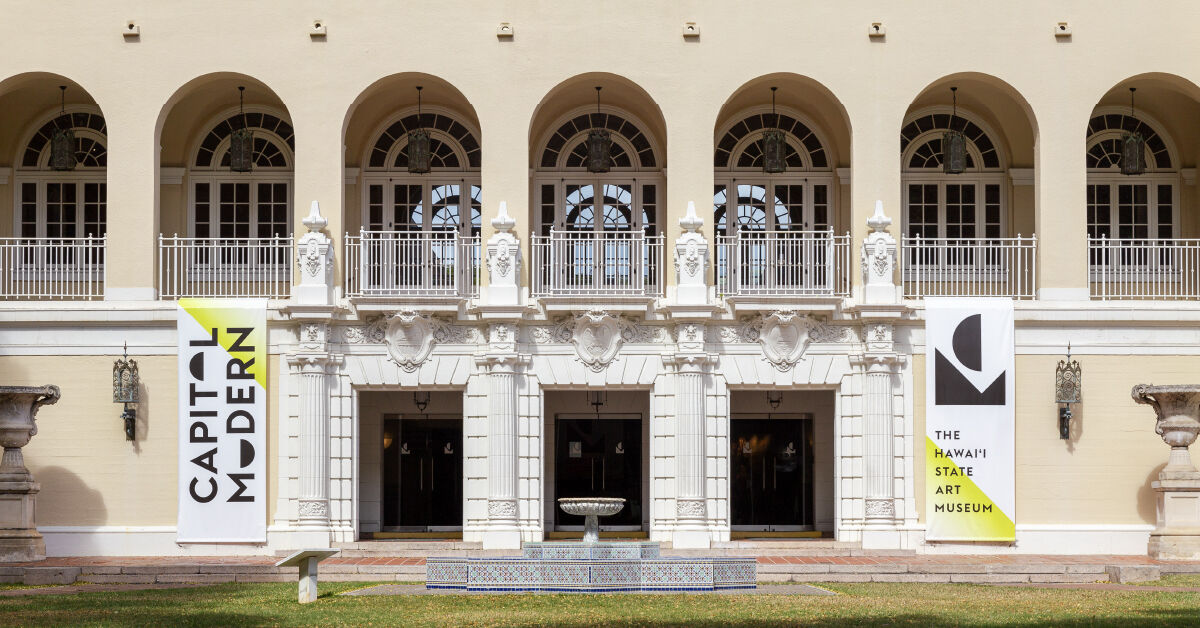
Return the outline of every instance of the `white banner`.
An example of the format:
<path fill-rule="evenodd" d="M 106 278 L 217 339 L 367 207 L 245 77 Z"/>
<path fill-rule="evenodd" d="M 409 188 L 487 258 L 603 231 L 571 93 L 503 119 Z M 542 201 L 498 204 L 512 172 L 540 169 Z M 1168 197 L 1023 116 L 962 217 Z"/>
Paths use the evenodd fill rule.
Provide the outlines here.
<path fill-rule="evenodd" d="M 267 362 L 266 301 L 259 300 L 180 299 L 178 312 L 179 390 L 179 497 L 177 543 L 209 542 L 266 543 L 266 434 Z"/>
<path fill-rule="evenodd" d="M 926 298 L 926 310 L 926 540 L 1015 541 L 1014 438 L 1014 400 L 1015 370 L 1014 313 L 1012 300 L 996 298 Z"/>

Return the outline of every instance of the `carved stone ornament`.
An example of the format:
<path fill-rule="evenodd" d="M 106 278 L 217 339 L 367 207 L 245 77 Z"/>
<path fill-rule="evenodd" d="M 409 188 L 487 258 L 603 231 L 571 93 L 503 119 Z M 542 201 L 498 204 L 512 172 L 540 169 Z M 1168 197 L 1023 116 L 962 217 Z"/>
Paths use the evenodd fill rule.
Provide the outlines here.
<path fill-rule="evenodd" d="M 739 324 L 735 325 L 726 325 L 718 328 L 718 337 L 721 343 L 750 343 L 757 342 L 759 338 L 763 320 L 762 315 L 755 315 L 751 316 L 744 316 L 739 319 Z"/>
<path fill-rule="evenodd" d="M 865 515 L 868 517 L 895 517 L 895 512 L 894 503 L 892 499 L 865 499 Z"/>
<path fill-rule="evenodd" d="M 684 499 L 680 498 L 676 500 L 676 506 L 677 516 L 681 518 L 692 519 L 702 519 L 706 517 L 706 507 L 704 499 Z"/>
<path fill-rule="evenodd" d="M 780 371 L 789 370 L 799 361 L 809 341 L 809 331 L 814 322 L 810 317 L 791 311 L 778 311 L 763 319 L 758 338 L 763 350 L 765 358 Z"/>
<path fill-rule="evenodd" d="M 575 320 L 570 341 L 575 345 L 578 359 L 595 372 L 603 371 L 616 356 L 621 346 L 625 341 L 621 324 L 616 317 L 599 310 L 590 310 L 579 315 Z"/>
<path fill-rule="evenodd" d="M 575 322 L 573 318 L 563 317 L 556 321 L 555 325 L 535 326 L 531 327 L 530 331 L 533 341 L 538 344 L 564 344 L 571 341 L 572 331 Z"/>
<path fill-rule="evenodd" d="M 324 323 L 303 323 L 300 328 L 300 334 L 299 343 L 301 348 L 305 350 L 316 351 L 321 351 L 325 349 L 325 345 L 328 334 L 328 326 Z"/>
<path fill-rule="evenodd" d="M 315 517 L 320 518 L 326 517 L 328 513 L 328 506 L 326 500 L 300 500 L 298 510 L 300 517 L 307 518 Z"/>
<path fill-rule="evenodd" d="M 510 519 L 517 517 L 517 505 L 515 500 L 488 500 L 488 512 L 489 518 Z"/>
<path fill-rule="evenodd" d="M 868 351 L 892 351 L 894 347 L 893 342 L 893 326 L 886 323 L 871 323 L 866 326 L 866 342 Z"/>
<path fill-rule="evenodd" d="M 355 344 L 379 344 L 384 342 L 386 333 L 386 319 L 383 317 L 377 317 L 369 320 L 365 325 L 355 326 L 347 326 L 342 328 L 342 335 L 344 343 Z"/>
<path fill-rule="evenodd" d="M 853 327 L 846 325 L 838 325 L 822 322 L 815 322 L 811 327 L 809 331 L 809 337 L 811 342 L 831 343 L 842 342 L 856 342 L 858 337 Z"/>
<path fill-rule="evenodd" d="M 384 341 L 391 360 L 406 371 L 413 372 L 428 358 L 434 343 L 434 328 L 430 318 L 409 310 L 393 313 L 387 317 Z"/>
<path fill-rule="evenodd" d="M 562 344 L 574 342 L 574 337 L 578 332 L 578 322 L 588 316 L 608 315 L 603 310 L 593 310 L 575 317 L 564 317 L 557 319 L 553 325 L 529 326 L 529 336 L 536 344 Z M 667 327 L 652 325 L 643 325 L 639 318 L 626 318 L 618 316 L 612 316 L 620 329 L 620 339 L 625 343 L 638 344 L 671 342 Z"/>

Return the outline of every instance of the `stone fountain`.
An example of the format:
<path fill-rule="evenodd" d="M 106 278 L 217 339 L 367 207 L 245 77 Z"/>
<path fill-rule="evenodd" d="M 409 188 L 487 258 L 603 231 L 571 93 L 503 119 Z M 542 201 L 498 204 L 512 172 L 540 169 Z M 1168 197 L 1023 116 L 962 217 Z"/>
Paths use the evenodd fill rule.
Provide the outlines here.
<path fill-rule="evenodd" d="M 559 498 L 558 505 L 565 512 L 586 517 L 583 542 L 546 542 L 524 543 L 521 557 L 479 558 L 427 558 L 426 587 L 432 589 L 455 589 L 471 591 L 542 591 L 595 593 L 629 591 L 712 591 L 730 589 L 752 589 L 756 587 L 756 558 L 700 557 L 662 557 L 657 542 L 617 541 L 599 541 L 598 517 L 616 515 L 624 506 L 624 498 Z"/>
<path fill-rule="evenodd" d="M 1157 386 L 1140 384 L 1131 389 L 1134 402 L 1153 406 L 1157 416 L 1155 430 L 1172 449 L 1167 464 L 1151 484 L 1157 498 L 1157 518 L 1156 527 L 1149 537 L 1148 552 L 1151 557 L 1162 559 L 1200 559 L 1200 473 L 1193 464 L 1188 448 L 1200 433 L 1200 385 Z"/>
<path fill-rule="evenodd" d="M 35 527 L 35 498 L 40 489 L 25 465 L 21 450 L 37 432 L 35 416 L 40 406 L 54 404 L 60 399 L 60 390 L 56 385 L 38 387 L 22 386 L 0 386 L 0 446 L 4 447 L 0 462 L 0 563 L 35 561 L 45 559 L 45 541 Z"/>

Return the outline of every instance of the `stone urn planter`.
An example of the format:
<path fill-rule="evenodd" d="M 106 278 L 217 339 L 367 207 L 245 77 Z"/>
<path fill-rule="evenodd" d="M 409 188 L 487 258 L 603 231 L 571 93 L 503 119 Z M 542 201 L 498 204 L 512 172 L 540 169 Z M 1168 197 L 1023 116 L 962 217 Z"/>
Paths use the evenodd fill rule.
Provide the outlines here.
<path fill-rule="evenodd" d="M 560 508 L 568 514 L 585 516 L 585 525 L 583 543 L 596 543 L 599 539 L 598 516 L 610 516 L 619 512 L 624 507 L 625 499 L 621 498 L 559 498 L 558 503 Z"/>
<path fill-rule="evenodd" d="M 1151 533 L 1148 548 L 1149 555 L 1156 558 L 1193 560 L 1200 559 L 1200 473 L 1194 466 L 1188 449 L 1200 433 L 1200 385 L 1182 385 L 1158 386 L 1139 384 L 1132 389 L 1132 396 L 1135 402 L 1152 406 L 1156 413 L 1155 431 L 1171 449 L 1167 464 L 1151 485 L 1156 494 L 1157 521 L 1155 530 Z"/>
<path fill-rule="evenodd" d="M 0 563 L 43 560 L 45 556 L 44 541 L 36 529 L 35 516 L 35 497 L 40 488 L 26 467 L 21 450 L 37 432 L 35 417 L 40 406 L 56 403 L 60 397 L 60 389 L 51 385 L 38 387 L 20 386 L 0 386 L 0 444 L 3 448 L 3 455 L 0 459 Z"/>

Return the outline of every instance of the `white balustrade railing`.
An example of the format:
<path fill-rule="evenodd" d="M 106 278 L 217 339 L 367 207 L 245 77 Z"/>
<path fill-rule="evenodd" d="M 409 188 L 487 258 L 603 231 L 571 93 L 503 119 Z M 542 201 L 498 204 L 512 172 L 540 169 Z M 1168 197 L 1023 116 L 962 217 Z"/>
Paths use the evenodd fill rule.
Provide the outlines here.
<path fill-rule="evenodd" d="M 204 238 L 168 237 L 159 235 L 159 296 L 163 299 L 175 299 L 185 297 L 287 298 L 290 294 L 292 283 L 294 241 L 291 236 L 217 239 Z"/>
<path fill-rule="evenodd" d="M 717 292 L 722 296 L 850 296 L 850 234 L 838 236 L 831 231 L 770 231 L 740 230 L 734 235 L 717 237 L 716 262 Z"/>
<path fill-rule="evenodd" d="M 1102 300 L 1134 299 L 1179 300 L 1200 300 L 1200 239 L 1124 239 L 1088 238 L 1089 277 L 1092 297 Z"/>
<path fill-rule="evenodd" d="M 0 297 L 7 299 L 64 299 L 77 300 L 102 299 L 104 294 L 106 237 L 83 237 L 79 238 L 0 238 Z"/>
<path fill-rule="evenodd" d="M 363 231 L 358 235 L 346 235 L 346 293 L 348 297 L 444 296 L 469 298 L 478 296 L 480 264 L 480 241 L 478 237 L 464 236 L 454 231 Z"/>
<path fill-rule="evenodd" d="M 549 236 L 532 236 L 532 296 L 662 296 L 662 283 L 663 237 L 647 235 L 642 231 L 579 231 L 551 230 Z"/>
<path fill-rule="evenodd" d="M 905 298 L 919 298 L 929 296 L 997 296 L 1031 300 L 1036 297 L 1036 271 L 1037 235 L 1026 237 L 965 239 L 904 237 L 900 257 Z"/>

